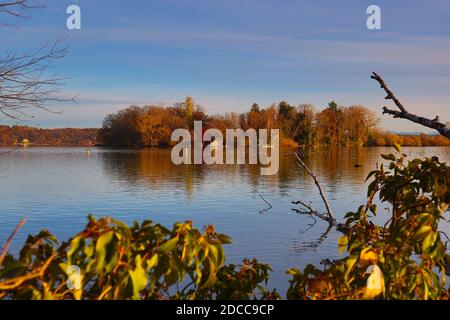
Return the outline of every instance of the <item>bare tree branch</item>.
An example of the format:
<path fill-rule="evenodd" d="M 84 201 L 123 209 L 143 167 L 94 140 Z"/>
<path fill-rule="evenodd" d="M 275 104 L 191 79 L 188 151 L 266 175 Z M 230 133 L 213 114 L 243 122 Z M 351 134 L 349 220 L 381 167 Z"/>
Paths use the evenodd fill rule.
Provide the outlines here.
<path fill-rule="evenodd" d="M 336 221 L 328 201 L 326 198 L 322 188 L 320 184 L 317 179 L 316 175 L 311 171 L 301 159 L 298 155 L 298 154 L 294 152 L 293 155 L 297 160 L 300 166 L 306 170 L 308 174 L 312 177 L 319 191 L 321 197 L 325 205 L 327 212 L 327 216 L 324 215 L 314 210 L 309 206 L 305 205 L 304 203 L 300 201 L 295 204 L 301 204 L 312 212 L 317 216 L 331 223 L 335 223 Z"/>
<path fill-rule="evenodd" d="M 60 38 L 52 45 L 46 44 L 37 51 L 33 53 L 28 53 L 20 55 L 14 54 L 9 54 L 4 58 L 0 58 L 0 113 L 9 118 L 16 119 L 20 119 L 23 117 L 30 117 L 26 111 L 26 109 L 32 108 L 45 110 L 50 112 L 57 113 L 49 108 L 49 103 L 74 101 L 75 97 L 67 98 L 60 97 L 58 87 L 62 85 L 65 78 L 59 77 L 55 75 L 48 75 L 48 71 L 52 68 L 52 63 L 56 60 L 63 58 L 68 54 L 68 46 L 61 44 L 66 38 Z"/>
<path fill-rule="evenodd" d="M 8 238 L 6 243 L 0 255 L 0 266 L 1 266 L 5 257 L 7 253 L 12 240 L 17 233 L 22 227 L 25 224 L 26 220 L 25 218 L 21 219 L 21 220 L 13 231 Z"/>
<path fill-rule="evenodd" d="M 51 104 L 57 102 L 65 102 L 74 101 L 75 97 L 69 98 L 62 98 L 59 94 L 59 86 L 63 85 L 64 78 L 54 75 L 49 74 L 53 62 L 65 57 L 68 52 L 68 46 L 62 44 L 65 38 L 60 38 L 52 44 L 46 44 L 35 52 L 31 52 L 23 54 L 16 54 L 6 53 L 5 57 L 0 57 L 0 113 L 8 118 L 20 120 L 24 118 L 32 117 L 27 113 L 27 109 L 33 108 L 58 113 L 50 109 Z M 15 18 L 27 18 L 26 12 L 30 9 L 42 8 L 39 0 L 0 0 L 0 17 L 7 16 L 11 16 Z"/>
<path fill-rule="evenodd" d="M 259 196 L 269 207 L 261 210 L 260 213 L 263 213 L 271 209 L 272 209 L 272 205 L 267 201 L 266 200 L 261 194 L 258 194 Z"/>
<path fill-rule="evenodd" d="M 296 201 L 293 201 L 290 203 L 303 206 L 303 209 L 298 209 L 294 208 L 290 209 L 294 211 L 297 213 L 303 214 L 307 214 L 312 216 L 316 216 L 321 219 L 328 222 L 332 225 L 334 225 L 336 221 L 327 214 L 321 213 L 317 210 L 313 209 L 311 205 L 304 202 L 300 200 Z"/>
<path fill-rule="evenodd" d="M 373 72 L 371 78 L 377 81 L 387 94 L 385 99 L 393 101 L 400 111 L 393 110 L 389 109 L 385 106 L 383 108 L 383 114 L 387 114 L 391 115 L 395 118 L 399 118 L 406 119 L 424 126 L 438 131 L 442 135 L 450 139 L 450 128 L 446 126 L 446 124 L 439 122 L 439 116 L 432 120 L 410 113 L 406 109 L 393 93 L 388 87 L 384 81 L 377 73 Z"/>
<path fill-rule="evenodd" d="M 2 0 L 0 3 L 0 14 L 4 14 L 23 19 L 28 18 L 25 12 L 29 9 L 41 8 L 39 1 L 35 0 Z"/>
<path fill-rule="evenodd" d="M 9 291 L 14 290 L 20 286 L 24 282 L 32 279 L 41 278 L 45 275 L 45 272 L 57 255 L 57 252 L 54 252 L 41 266 L 33 269 L 32 271 L 25 274 L 14 278 L 8 279 L 0 283 L 0 291 Z"/>

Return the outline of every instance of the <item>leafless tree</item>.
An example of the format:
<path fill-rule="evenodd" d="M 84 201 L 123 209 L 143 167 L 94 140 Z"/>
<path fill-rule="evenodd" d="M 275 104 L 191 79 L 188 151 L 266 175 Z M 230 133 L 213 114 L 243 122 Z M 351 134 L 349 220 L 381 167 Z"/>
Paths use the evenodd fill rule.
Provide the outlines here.
<path fill-rule="evenodd" d="M 21 54 L 6 53 L 5 57 L 0 57 L 0 113 L 9 118 L 16 119 L 21 119 L 29 116 L 27 109 L 33 108 L 54 112 L 49 109 L 50 103 L 73 101 L 75 98 L 62 98 L 59 94 L 59 88 L 63 83 L 64 78 L 49 74 L 54 61 L 62 58 L 66 56 L 68 52 L 68 46 L 63 44 L 64 38 L 60 38 L 52 44 L 43 45 L 38 51 Z M 5 15 L 21 18 L 27 18 L 26 14 L 27 10 L 40 7 L 40 4 L 34 0 L 10 0 L 0 1 L 0 18 Z"/>
<path fill-rule="evenodd" d="M 373 72 L 371 78 L 377 81 L 387 94 L 385 99 L 392 100 L 399 110 L 400 111 L 388 109 L 385 105 L 383 108 L 383 114 L 387 114 L 391 115 L 395 118 L 399 118 L 406 119 L 413 122 L 420 124 L 424 126 L 438 131 L 442 135 L 450 139 L 450 128 L 444 123 L 440 122 L 439 116 L 436 116 L 436 118 L 432 119 L 425 118 L 408 112 L 401 102 L 397 98 L 394 94 L 389 88 L 381 77 L 377 73 Z"/>
<path fill-rule="evenodd" d="M 18 18 L 22 18 L 23 19 L 29 17 L 26 13 L 29 9 L 33 9 L 37 8 L 42 7 L 38 0 L 2 0 L 0 3 L 0 14 L 4 14 Z"/>

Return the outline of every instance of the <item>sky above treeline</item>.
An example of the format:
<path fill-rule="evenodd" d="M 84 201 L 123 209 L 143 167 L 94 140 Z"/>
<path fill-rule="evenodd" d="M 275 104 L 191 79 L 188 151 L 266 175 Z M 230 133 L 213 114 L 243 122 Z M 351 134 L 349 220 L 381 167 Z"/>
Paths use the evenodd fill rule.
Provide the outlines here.
<path fill-rule="evenodd" d="M 160 1 L 146 0 L 121 1 L 101 0 L 41 0 L 46 7 L 29 12 L 31 18 L 24 20 L 14 20 L 15 26 L 0 26 L 0 57 L 7 52 L 23 52 L 37 50 L 44 43 L 67 35 L 66 43 L 70 45 L 70 54 L 58 63 L 52 72 L 69 77 L 61 91 L 65 96 L 78 95 L 77 102 L 54 106 L 62 113 L 33 112 L 34 118 L 18 124 L 48 127 L 100 127 L 105 115 L 133 104 L 175 103 L 190 95 L 211 114 L 247 111 L 254 102 L 264 107 L 284 99 L 292 104 L 309 103 L 315 105 L 318 110 L 322 109 L 333 99 L 340 105 L 363 105 L 378 113 L 383 127 L 393 131 L 430 131 L 404 120 L 393 119 L 381 114 L 381 106 L 391 103 L 384 100 L 384 93 L 370 77 L 372 70 L 380 73 L 410 111 L 433 118 L 439 114 L 443 121 L 450 121 L 450 2 L 446 0 L 420 1 L 306 0 L 288 1 L 238 0 L 217 1 L 169 0 Z M 68 30 L 66 26 L 66 7 L 75 3 L 81 7 L 81 30 Z M 371 3 L 381 7 L 381 30 L 369 30 L 366 25 L 367 16 L 366 9 Z M 13 123 L 2 118 L 0 122 Z"/>

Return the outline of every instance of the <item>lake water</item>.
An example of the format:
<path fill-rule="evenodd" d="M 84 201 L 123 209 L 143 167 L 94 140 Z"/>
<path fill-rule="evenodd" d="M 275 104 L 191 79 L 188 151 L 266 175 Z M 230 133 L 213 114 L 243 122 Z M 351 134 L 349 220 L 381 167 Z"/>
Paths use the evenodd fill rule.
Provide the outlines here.
<path fill-rule="evenodd" d="M 239 263 L 244 257 L 255 258 L 271 265 L 274 271 L 268 286 L 284 294 L 288 285 L 285 271 L 291 267 L 303 268 L 307 263 L 318 263 L 321 259 L 338 257 L 336 242 L 340 234 L 333 229 L 327 233 L 327 224 L 319 219 L 315 224 L 312 218 L 293 212 L 291 202 L 299 199 L 313 204 L 317 209 L 325 210 L 311 177 L 301 170 L 290 156 L 281 151 L 280 170 L 276 176 L 260 176 L 259 165 L 172 165 L 170 158 L 170 150 L 146 150 L 134 151 L 94 149 L 89 153 L 83 148 L 27 148 L 5 153 L 0 150 L 0 243 L 3 244 L 22 216 L 27 216 L 27 222 L 12 244 L 11 251 L 17 252 L 28 234 L 47 228 L 63 241 L 84 228 L 87 214 L 91 213 L 97 216 L 111 216 L 129 223 L 148 219 L 170 226 L 176 221 L 193 220 L 195 226 L 201 227 L 207 224 L 214 224 L 218 231 L 230 235 L 235 243 L 225 246 L 228 263 Z M 365 176 L 382 161 L 379 154 L 392 152 L 393 148 L 342 148 L 317 150 L 307 156 L 306 162 L 319 178 L 337 218 L 341 220 L 346 213 L 364 203 L 366 192 Z M 409 156 L 423 158 L 435 155 L 446 161 L 450 160 L 450 147 L 436 148 L 403 148 Z M 260 198 L 259 193 L 273 206 L 269 211 L 268 205 Z M 361 168 L 355 168 L 354 164 L 361 164 Z"/>

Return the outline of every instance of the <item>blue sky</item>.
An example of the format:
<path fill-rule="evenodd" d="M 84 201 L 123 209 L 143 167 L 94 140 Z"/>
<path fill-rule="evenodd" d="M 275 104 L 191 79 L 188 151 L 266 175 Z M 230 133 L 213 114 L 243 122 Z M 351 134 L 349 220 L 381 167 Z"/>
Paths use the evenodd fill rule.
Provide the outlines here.
<path fill-rule="evenodd" d="M 284 99 L 293 104 L 310 103 L 321 109 L 332 99 L 343 105 L 361 104 L 378 113 L 385 128 L 397 131 L 423 131 L 422 127 L 400 120 L 381 115 L 384 93 L 369 76 L 372 71 L 380 73 L 410 110 L 432 118 L 437 114 L 450 122 L 450 2 L 445 0 L 421 1 L 366 1 L 360 0 L 334 1 L 328 0 L 286 1 L 240 0 L 165 1 L 45 0 L 46 8 L 32 11 L 30 20 L 16 21 L 16 27 L 0 27 L 0 54 L 7 51 L 20 52 L 39 48 L 45 42 L 66 34 L 71 48 L 69 56 L 58 63 L 55 72 L 70 76 L 63 89 L 63 95 L 78 94 L 78 103 L 55 107 L 61 114 L 34 112 L 35 118 L 22 124 L 46 127 L 99 127 L 105 115 L 132 104 L 164 103 L 169 105 L 190 95 L 210 113 L 243 112 L 254 102 L 266 106 Z M 69 31 L 66 27 L 66 7 L 71 4 L 79 4 L 82 14 L 82 29 Z M 366 9 L 371 4 L 380 5 L 382 15 L 382 30 L 368 30 L 366 26 Z"/>

